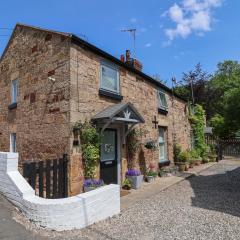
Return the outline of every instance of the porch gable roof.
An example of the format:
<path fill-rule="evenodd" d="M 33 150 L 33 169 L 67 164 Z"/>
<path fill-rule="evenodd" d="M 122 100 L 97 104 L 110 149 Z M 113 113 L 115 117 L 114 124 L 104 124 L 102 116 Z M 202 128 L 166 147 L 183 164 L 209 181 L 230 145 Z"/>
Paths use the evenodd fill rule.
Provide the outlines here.
<path fill-rule="evenodd" d="M 144 119 L 134 106 L 129 102 L 127 103 L 121 103 L 112 105 L 106 108 L 102 111 L 98 113 L 94 116 L 92 118 L 93 121 L 107 120 L 116 121 L 129 122 L 144 123 L 145 121 Z M 124 117 L 119 116 L 122 112 L 124 115 Z M 130 118 L 131 115 L 134 115 L 134 118 Z"/>

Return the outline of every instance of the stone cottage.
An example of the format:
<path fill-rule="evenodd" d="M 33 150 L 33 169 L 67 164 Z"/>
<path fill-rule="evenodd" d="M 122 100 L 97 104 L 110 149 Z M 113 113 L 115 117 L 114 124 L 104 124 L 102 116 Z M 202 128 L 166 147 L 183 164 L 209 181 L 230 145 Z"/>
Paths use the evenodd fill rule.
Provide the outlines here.
<path fill-rule="evenodd" d="M 136 158 L 135 168 L 140 168 L 142 163 L 148 166 L 150 162 L 155 162 L 156 166 L 168 164 L 173 160 L 173 141 L 180 143 L 184 149 L 190 148 L 190 125 L 188 121 L 188 111 L 187 102 L 179 97 L 172 94 L 172 90 L 158 81 L 143 73 L 141 63 L 130 56 L 130 52 L 118 59 L 73 34 L 48 30 L 21 24 L 17 24 L 0 60 L 0 151 L 19 151 L 20 161 L 53 159 L 68 153 L 70 158 L 69 167 L 69 189 L 71 196 L 81 191 L 83 180 L 83 163 L 80 145 L 74 144 L 76 137 L 73 133 L 73 125 L 78 121 L 91 121 L 100 126 L 103 135 L 99 168 L 99 175 L 105 182 L 121 184 L 127 169 L 126 138 L 132 128 L 144 129 L 145 133 L 141 138 L 142 145 L 139 154 Z M 147 141 L 155 141 L 159 145 L 158 150 L 153 153 L 143 146 Z"/>

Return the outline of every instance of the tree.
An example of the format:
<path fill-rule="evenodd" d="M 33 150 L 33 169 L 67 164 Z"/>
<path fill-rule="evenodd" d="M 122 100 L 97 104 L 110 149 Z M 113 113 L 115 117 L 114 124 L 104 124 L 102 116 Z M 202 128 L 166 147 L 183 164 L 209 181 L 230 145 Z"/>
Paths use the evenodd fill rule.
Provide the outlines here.
<path fill-rule="evenodd" d="M 195 67 L 195 69 L 183 74 L 182 80 L 183 86 L 178 86 L 174 88 L 175 93 L 176 93 L 184 98 L 189 100 L 194 101 L 195 104 L 199 104 L 203 106 L 206 111 L 207 111 L 209 98 L 208 89 L 208 82 L 211 77 L 211 75 L 202 69 L 201 65 L 199 62 Z"/>
<path fill-rule="evenodd" d="M 215 129 L 215 133 L 219 136 L 224 138 L 229 137 L 235 136 L 240 129 L 240 64 L 236 61 L 226 61 L 218 64 L 218 68 L 216 72 L 212 78 L 209 83 L 209 88 L 211 92 L 214 96 L 210 104 L 210 108 L 212 112 L 214 112 L 209 122 Z"/>

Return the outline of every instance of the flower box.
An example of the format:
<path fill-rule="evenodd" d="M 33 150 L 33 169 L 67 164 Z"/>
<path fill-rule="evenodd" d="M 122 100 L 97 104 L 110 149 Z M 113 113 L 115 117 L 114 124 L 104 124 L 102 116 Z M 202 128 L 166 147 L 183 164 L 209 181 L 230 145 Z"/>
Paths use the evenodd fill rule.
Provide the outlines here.
<path fill-rule="evenodd" d="M 155 181 L 155 177 L 153 176 L 146 176 L 146 179 L 148 183 L 151 183 Z"/>
<path fill-rule="evenodd" d="M 126 174 L 126 178 L 131 182 L 131 186 L 133 189 L 137 189 L 141 187 L 143 180 L 143 175 L 141 175 L 141 172 L 137 170 L 131 169 L 127 171 Z"/>
<path fill-rule="evenodd" d="M 84 181 L 83 188 L 84 192 L 88 192 L 96 189 L 97 188 L 104 186 L 104 183 L 102 179 L 98 180 L 94 179 L 87 179 Z"/>
<path fill-rule="evenodd" d="M 138 175 L 140 176 L 126 176 L 129 180 L 131 183 L 132 188 L 135 189 L 139 189 L 141 187 L 143 180 L 143 175 Z"/>

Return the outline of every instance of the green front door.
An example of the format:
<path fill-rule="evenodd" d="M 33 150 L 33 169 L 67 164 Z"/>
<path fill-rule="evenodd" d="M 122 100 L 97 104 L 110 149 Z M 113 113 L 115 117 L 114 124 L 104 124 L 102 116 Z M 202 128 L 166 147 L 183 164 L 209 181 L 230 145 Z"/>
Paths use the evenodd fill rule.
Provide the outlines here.
<path fill-rule="evenodd" d="M 101 148 L 100 167 L 100 178 L 103 179 L 104 183 L 108 184 L 112 183 L 116 183 L 117 185 L 118 179 L 118 170 L 117 165 L 118 167 L 117 160 L 117 130 L 113 129 L 107 129 L 103 132 Z"/>

